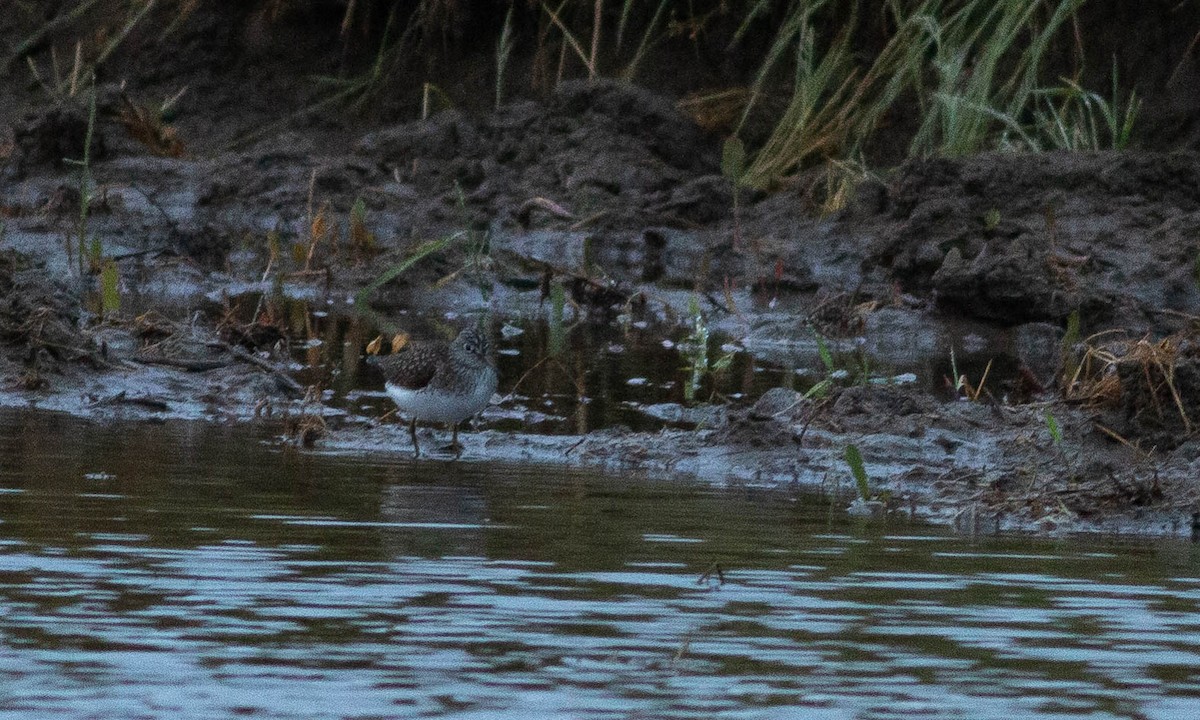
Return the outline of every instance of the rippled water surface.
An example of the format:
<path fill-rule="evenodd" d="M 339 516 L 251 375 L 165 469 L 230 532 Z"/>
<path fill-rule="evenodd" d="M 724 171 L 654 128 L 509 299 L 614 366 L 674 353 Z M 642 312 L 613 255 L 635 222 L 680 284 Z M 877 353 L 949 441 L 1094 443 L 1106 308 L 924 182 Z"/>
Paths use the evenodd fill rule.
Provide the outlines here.
<path fill-rule="evenodd" d="M 1200 716 L 1200 552 L 1181 541 L 966 539 L 916 525 L 866 526 L 849 522 L 818 498 L 750 488 L 724 488 L 477 463 L 330 456 L 275 447 L 253 430 L 192 425 L 105 425 L 40 414 L 0 415 L 0 718 L 381 717 L 532 718 L 1190 718 Z"/>

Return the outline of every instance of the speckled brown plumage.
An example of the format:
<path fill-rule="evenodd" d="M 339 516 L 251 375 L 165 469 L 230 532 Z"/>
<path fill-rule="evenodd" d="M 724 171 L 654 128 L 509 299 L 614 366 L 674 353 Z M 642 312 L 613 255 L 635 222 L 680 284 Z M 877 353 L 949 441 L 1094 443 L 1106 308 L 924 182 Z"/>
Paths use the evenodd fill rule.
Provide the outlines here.
<path fill-rule="evenodd" d="M 383 373 L 387 383 L 413 390 L 419 390 L 428 386 L 435 377 L 441 377 L 443 382 L 452 375 L 448 368 L 450 357 L 449 344 L 438 341 L 423 343 L 415 343 L 397 352 L 379 359 L 378 364 Z"/>
<path fill-rule="evenodd" d="M 435 342 L 414 343 L 398 352 L 377 360 L 384 375 L 386 389 L 401 413 L 410 418 L 410 432 L 416 456 L 421 454 L 416 434 L 416 421 L 448 422 L 453 430 L 452 448 L 458 449 L 457 434 L 458 424 L 485 408 L 497 387 L 497 377 L 489 339 L 481 330 L 470 328 L 461 332 L 453 343 Z"/>

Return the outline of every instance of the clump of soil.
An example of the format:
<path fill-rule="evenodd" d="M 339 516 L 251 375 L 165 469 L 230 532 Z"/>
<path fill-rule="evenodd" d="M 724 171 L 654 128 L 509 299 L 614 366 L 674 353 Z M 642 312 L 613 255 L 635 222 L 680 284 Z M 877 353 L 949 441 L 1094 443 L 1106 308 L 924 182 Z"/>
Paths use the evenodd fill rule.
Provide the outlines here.
<path fill-rule="evenodd" d="M 933 296 L 942 308 L 969 316 L 1009 324 L 1033 321 L 1061 322 L 1076 310 L 1087 329 L 1124 325 L 1168 332 L 1187 324 L 1178 314 L 1200 306 L 1200 291 L 1192 271 L 1200 246 L 1200 157 L 1192 153 L 1052 153 L 1040 154 L 986 154 L 968 158 L 916 160 L 902 165 L 891 187 L 888 211 L 896 223 L 894 231 L 878 235 L 867 251 L 864 267 L 883 269 L 907 291 Z"/>
<path fill-rule="evenodd" d="M 1200 345 L 1194 332 L 1171 336 L 1155 341 L 1145 338 L 1132 341 L 1116 341 L 1088 349 L 1080 379 L 1069 388 L 1070 392 L 1104 409 L 1106 421 L 1114 432 L 1146 449 L 1172 450 L 1195 436 L 1200 415 Z"/>
<path fill-rule="evenodd" d="M 10 179 L 22 178 L 31 168 L 42 165 L 48 165 L 58 170 L 66 169 L 67 160 L 80 160 L 84 159 L 88 124 L 86 111 L 69 106 L 54 106 L 28 113 L 12 127 L 13 149 L 4 173 Z M 91 160 L 103 159 L 107 151 L 103 133 L 94 131 L 90 151 Z"/>
<path fill-rule="evenodd" d="M 452 110 L 427 120 L 404 124 L 364 136 L 355 149 L 403 184 L 422 194 L 437 189 L 446 205 L 463 204 L 485 225 L 498 215 L 512 224 L 529 224 L 529 214 L 520 212 L 529 199 L 544 196 L 567 210 L 571 223 L 583 223 L 589 228 L 639 228 L 658 223 L 677 225 L 695 224 L 724 215 L 733 197 L 728 182 L 710 179 L 718 171 L 717 144 L 665 99 L 637 87 L 613 81 L 566 82 L 546 104 L 528 101 L 509 104 L 488 117 L 473 119 Z"/>

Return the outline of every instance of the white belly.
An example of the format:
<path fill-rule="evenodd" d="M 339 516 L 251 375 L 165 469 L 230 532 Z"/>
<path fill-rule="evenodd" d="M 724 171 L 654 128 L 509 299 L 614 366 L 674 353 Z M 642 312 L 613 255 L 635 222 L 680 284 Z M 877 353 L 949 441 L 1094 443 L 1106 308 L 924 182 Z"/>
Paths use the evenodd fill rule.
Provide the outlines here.
<path fill-rule="evenodd" d="M 497 382 L 495 373 L 488 373 L 464 393 L 452 394 L 427 389 L 413 390 L 389 383 L 385 385 L 386 391 L 403 415 L 421 421 L 449 423 L 457 423 L 481 411 L 487 406 L 496 390 Z"/>

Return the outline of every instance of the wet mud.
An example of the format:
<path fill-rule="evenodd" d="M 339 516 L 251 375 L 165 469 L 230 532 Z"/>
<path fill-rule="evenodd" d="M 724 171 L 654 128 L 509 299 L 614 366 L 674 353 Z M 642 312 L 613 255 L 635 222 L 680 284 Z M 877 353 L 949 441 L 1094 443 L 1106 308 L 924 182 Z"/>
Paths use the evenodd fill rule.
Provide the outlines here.
<path fill-rule="evenodd" d="M 490 317 L 501 349 L 501 396 L 464 435 L 464 461 L 501 459 L 675 475 L 717 483 L 817 486 L 851 503 L 858 494 L 845 450 L 853 444 L 865 460 L 870 490 L 865 513 L 917 515 L 976 533 L 1012 530 L 1194 533 L 1199 502 L 1200 355 L 1195 342 L 1200 302 L 1200 156 L 1190 152 L 999 154 L 911 161 L 859 187 L 849 205 L 827 214 L 804 182 L 766 194 L 735 187 L 720 171 L 720 138 L 707 134 L 668 99 L 618 81 L 567 82 L 543 101 L 522 100 L 480 116 L 446 109 L 424 120 L 351 129 L 310 120 L 238 144 L 189 150 L 132 137 L 119 86 L 101 85 L 89 169 L 96 196 L 82 221 L 79 169 L 62 159 L 82 157 L 88 118 L 84 108 L 31 106 L 14 115 L 0 148 L 0 403 L 120 420 L 188 419 L 274 424 L 282 440 L 330 452 L 410 452 L 406 428 L 393 417 L 361 358 L 375 336 L 439 334 L 479 314 Z M 115 267 L 120 307 L 105 306 L 104 266 Z"/>

